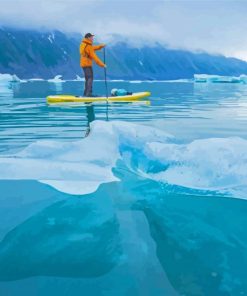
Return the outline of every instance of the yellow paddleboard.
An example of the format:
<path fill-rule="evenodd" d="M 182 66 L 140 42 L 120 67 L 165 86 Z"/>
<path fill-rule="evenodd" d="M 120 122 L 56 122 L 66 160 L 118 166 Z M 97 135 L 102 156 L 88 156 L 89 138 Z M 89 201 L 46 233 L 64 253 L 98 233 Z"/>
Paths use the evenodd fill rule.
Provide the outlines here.
<path fill-rule="evenodd" d="M 65 103 L 75 103 L 80 102 L 85 103 L 100 102 L 104 101 L 115 102 L 126 102 L 135 101 L 151 95 L 151 93 L 149 92 L 140 92 L 136 93 L 131 94 L 133 95 L 117 96 L 101 97 L 78 97 L 70 95 L 62 95 L 48 96 L 47 98 L 47 102 L 48 104 Z"/>

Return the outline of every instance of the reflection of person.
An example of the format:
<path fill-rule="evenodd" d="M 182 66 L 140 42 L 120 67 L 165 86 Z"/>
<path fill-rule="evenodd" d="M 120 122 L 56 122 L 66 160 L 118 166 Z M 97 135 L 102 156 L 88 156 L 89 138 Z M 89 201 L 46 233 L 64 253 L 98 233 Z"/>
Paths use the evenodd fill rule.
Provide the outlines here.
<path fill-rule="evenodd" d="M 94 108 L 93 104 L 86 104 L 87 120 L 88 125 L 89 127 L 90 123 L 94 121 L 95 119 L 95 115 Z"/>
<path fill-rule="evenodd" d="M 105 47 L 105 44 L 96 45 L 98 46 L 93 45 L 93 41 L 94 35 L 90 34 L 92 33 L 87 33 L 84 38 L 80 45 L 80 56 L 81 54 L 80 64 L 83 69 L 85 77 L 85 83 L 84 96 L 87 96 L 92 97 L 93 95 L 92 91 L 93 83 L 93 72 L 92 63 L 94 59 L 95 63 L 102 67 L 106 67 L 106 66 L 98 57 L 95 53 L 96 50 L 99 50 Z"/>
<path fill-rule="evenodd" d="M 94 108 L 93 104 L 86 104 L 87 121 L 87 131 L 86 129 L 85 137 L 87 137 L 89 135 L 90 131 L 90 123 L 94 121 L 95 119 L 95 115 Z"/>

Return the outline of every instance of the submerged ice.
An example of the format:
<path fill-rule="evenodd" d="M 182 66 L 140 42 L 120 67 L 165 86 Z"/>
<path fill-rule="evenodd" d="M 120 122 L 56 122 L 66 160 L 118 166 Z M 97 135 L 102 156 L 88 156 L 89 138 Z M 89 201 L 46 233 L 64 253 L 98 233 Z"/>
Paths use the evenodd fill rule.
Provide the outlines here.
<path fill-rule="evenodd" d="M 62 194 L 55 200 L 56 190 L 35 181 L 35 191 L 22 199 L 15 192 L 21 188 L 23 182 L 1 181 L 0 186 L 8 188 L 4 198 L 10 203 L 14 204 L 9 211 L 8 205 L 1 209 L 0 226 L 4 224 L 8 231 L 0 227 L 0 234 L 4 236 L 0 243 L 0 291 L 10 291 L 13 286 L 17 291 L 23 285 L 24 295 L 32 295 L 32 286 L 45 287 L 48 294 L 55 289 L 61 295 L 68 295 L 62 290 L 69 291 L 70 295 L 77 295 L 82 290 L 88 295 L 99 295 L 103 290 L 108 295 L 153 295 L 162 296 L 189 295 L 194 296 L 203 295 L 236 296 L 247 290 L 246 281 L 246 248 L 247 238 L 245 229 L 247 221 L 246 215 L 247 205 L 245 201 L 239 199 L 223 198 L 218 194 L 206 195 L 198 191 L 190 192 L 182 188 L 174 190 L 173 186 L 147 178 L 129 170 L 122 160 L 113 170 L 122 181 L 103 184 L 93 193 L 79 197 Z M 44 196 L 44 188 L 47 192 L 45 196 L 50 195 L 49 203 L 33 209 L 37 202 L 36 194 Z M 27 182 L 25 188 L 28 193 L 31 184 Z M 6 219 L 11 212 L 12 219 Z M 5 200 L 0 195 L 0 201 Z"/>

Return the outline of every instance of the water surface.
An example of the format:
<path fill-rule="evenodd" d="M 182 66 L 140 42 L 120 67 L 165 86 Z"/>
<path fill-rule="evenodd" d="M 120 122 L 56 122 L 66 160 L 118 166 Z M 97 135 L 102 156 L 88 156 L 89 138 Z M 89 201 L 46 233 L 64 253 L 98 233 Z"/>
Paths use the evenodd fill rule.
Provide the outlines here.
<path fill-rule="evenodd" d="M 247 257 L 247 205 L 246 201 L 247 157 L 246 125 L 247 113 L 247 86 L 234 84 L 194 84 L 190 82 L 137 82 L 114 81 L 109 83 L 109 88 L 121 87 L 133 92 L 148 90 L 152 92 L 151 105 L 139 104 L 102 104 L 69 106 L 47 106 L 45 99 L 46 95 L 59 93 L 79 95 L 83 92 L 83 82 L 71 81 L 52 83 L 45 81 L 28 82 L 11 84 L 0 82 L 0 295 L 7 295 L 46 295 L 239 295 L 247 295 L 246 273 Z M 98 80 L 95 84 L 95 93 L 104 94 L 104 83 Z M 86 139 L 90 121 L 94 120 L 89 135 Z"/>

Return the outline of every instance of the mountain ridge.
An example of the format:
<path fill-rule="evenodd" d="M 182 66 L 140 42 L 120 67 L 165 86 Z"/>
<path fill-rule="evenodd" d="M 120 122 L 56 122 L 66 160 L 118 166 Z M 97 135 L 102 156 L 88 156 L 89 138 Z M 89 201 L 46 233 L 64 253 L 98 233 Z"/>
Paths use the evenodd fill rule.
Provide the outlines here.
<path fill-rule="evenodd" d="M 106 47 L 107 69 L 109 79 L 124 79 L 161 80 L 193 78 L 193 74 L 214 74 L 221 75 L 238 76 L 242 74 L 247 74 L 247 62 L 234 58 L 229 58 L 222 55 L 214 55 L 203 52 L 191 52 L 187 50 L 175 49 L 171 49 L 158 44 L 136 48 L 123 41 L 120 41 Z M 38 77 L 47 79 L 52 78 L 57 75 L 61 75 L 66 79 L 75 78 L 77 75 L 82 76 L 82 71 L 79 64 L 79 47 L 82 37 L 78 34 L 65 34 L 59 31 L 45 32 L 41 32 L 33 30 L 24 30 L 2 27 L 0 30 L 0 73 L 16 74 L 19 78 L 33 78 Z M 103 70 L 96 66 L 94 68 L 95 78 L 103 78 Z M 102 52 L 97 52 L 97 53 L 102 60 Z"/>

